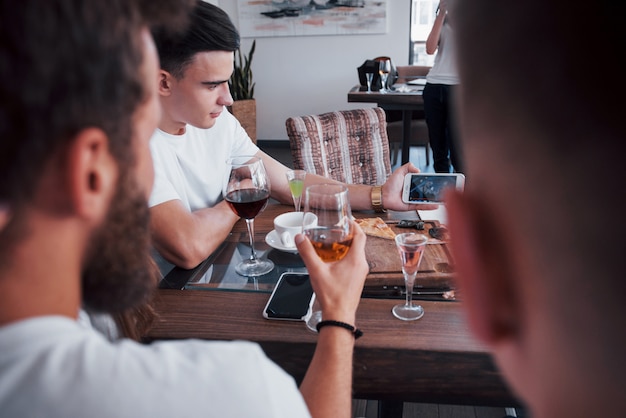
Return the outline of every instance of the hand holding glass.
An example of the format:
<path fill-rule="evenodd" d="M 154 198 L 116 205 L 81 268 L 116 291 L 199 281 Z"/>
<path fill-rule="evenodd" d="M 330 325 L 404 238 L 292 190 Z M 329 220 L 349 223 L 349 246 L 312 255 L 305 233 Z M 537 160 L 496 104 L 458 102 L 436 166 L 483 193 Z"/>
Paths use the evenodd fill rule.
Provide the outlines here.
<path fill-rule="evenodd" d="M 251 255 L 249 259 L 243 261 L 236 266 L 235 270 L 243 276 L 254 277 L 268 273 L 275 267 L 272 261 L 258 259 L 254 248 L 254 218 L 266 207 L 270 194 L 270 182 L 261 159 L 251 156 L 238 156 L 228 160 L 230 171 L 228 179 L 224 187 L 224 197 L 234 212 L 239 216 L 245 219 L 250 239 Z"/>
<path fill-rule="evenodd" d="M 404 233 L 397 235 L 395 239 L 396 245 L 402 261 L 402 269 L 404 277 L 406 294 L 406 300 L 404 304 L 399 304 L 393 307 L 392 312 L 396 318 L 407 321 L 420 319 L 424 313 L 423 307 L 413 304 L 412 299 L 412 294 L 416 276 L 428 239 L 425 235 L 416 233 Z"/>
<path fill-rule="evenodd" d="M 302 170 L 289 170 L 286 174 L 289 183 L 289 187 L 291 192 L 296 212 L 300 212 L 302 195 L 304 187 L 304 183 L 306 175 L 306 171 Z"/>
<path fill-rule="evenodd" d="M 318 256 L 325 262 L 332 262 L 341 260 L 347 253 L 352 245 L 353 233 L 351 220 L 352 216 L 348 195 L 348 190 L 345 185 L 333 184 L 318 184 L 307 187 L 305 193 L 303 224 L 303 232 L 311 242 Z M 310 330 L 316 331 L 316 324 L 321 321 L 322 312 L 314 307 L 314 311 L 306 322 Z"/>

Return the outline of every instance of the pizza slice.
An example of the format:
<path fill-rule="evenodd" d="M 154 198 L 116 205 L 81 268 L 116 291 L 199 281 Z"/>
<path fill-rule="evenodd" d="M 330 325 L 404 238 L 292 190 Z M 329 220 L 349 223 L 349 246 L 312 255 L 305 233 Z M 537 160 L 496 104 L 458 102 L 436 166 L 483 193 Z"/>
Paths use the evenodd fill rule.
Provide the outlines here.
<path fill-rule="evenodd" d="M 367 235 L 388 239 L 395 239 L 396 234 L 381 218 L 377 217 L 375 218 L 369 218 L 357 219 L 355 220 Z"/>

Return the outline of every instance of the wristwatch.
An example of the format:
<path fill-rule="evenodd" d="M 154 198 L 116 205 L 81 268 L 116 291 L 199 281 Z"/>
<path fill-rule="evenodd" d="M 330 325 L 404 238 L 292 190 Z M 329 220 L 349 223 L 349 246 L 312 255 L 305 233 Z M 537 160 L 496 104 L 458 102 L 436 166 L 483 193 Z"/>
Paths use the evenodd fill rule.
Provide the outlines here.
<path fill-rule="evenodd" d="M 377 186 L 373 186 L 371 192 L 371 201 L 373 210 L 378 213 L 382 213 L 386 211 L 385 210 L 383 204 L 382 187 L 383 186 L 379 185 Z"/>

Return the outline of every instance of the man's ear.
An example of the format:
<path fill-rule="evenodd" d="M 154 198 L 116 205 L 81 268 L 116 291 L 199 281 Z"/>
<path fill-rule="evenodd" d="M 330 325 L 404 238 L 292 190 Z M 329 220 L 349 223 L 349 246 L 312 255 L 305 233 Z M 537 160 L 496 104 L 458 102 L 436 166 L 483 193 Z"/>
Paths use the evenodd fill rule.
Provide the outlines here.
<path fill-rule="evenodd" d="M 117 163 L 109 151 L 109 143 L 107 135 L 99 128 L 88 128 L 79 132 L 69 147 L 67 163 L 67 172 L 70 196 L 75 212 L 80 216 L 98 221 L 102 220 L 107 212 L 117 184 L 118 172 Z"/>
<path fill-rule="evenodd" d="M 158 87 L 158 91 L 161 96 L 170 96 L 171 92 L 173 77 L 170 73 L 166 71 L 161 69 L 159 70 Z"/>
<path fill-rule="evenodd" d="M 512 247 L 511 243 L 504 241 L 498 229 L 483 207 L 482 202 L 473 201 L 469 196 L 456 192 L 451 192 L 447 197 L 446 204 L 451 237 L 451 243 L 456 265 L 457 279 L 462 295 L 462 301 L 466 306 L 470 327 L 479 338 L 490 345 L 495 345 L 507 338 L 514 338 L 519 326 L 520 317 L 518 295 L 515 288 L 515 269 L 511 266 L 509 252 Z"/>

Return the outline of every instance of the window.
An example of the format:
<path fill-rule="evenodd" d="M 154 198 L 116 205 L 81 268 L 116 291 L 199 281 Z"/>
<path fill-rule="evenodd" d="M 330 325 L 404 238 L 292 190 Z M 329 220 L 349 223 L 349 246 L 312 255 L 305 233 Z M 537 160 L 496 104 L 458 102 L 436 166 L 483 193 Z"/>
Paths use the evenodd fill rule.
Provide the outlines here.
<path fill-rule="evenodd" d="M 411 65 L 419 65 L 432 66 L 434 62 L 434 55 L 427 55 L 425 48 L 426 40 L 432 28 L 435 19 L 437 7 L 440 2 L 437 0 L 412 0 L 411 9 L 411 18 L 410 39 L 411 45 L 409 61 Z"/>

